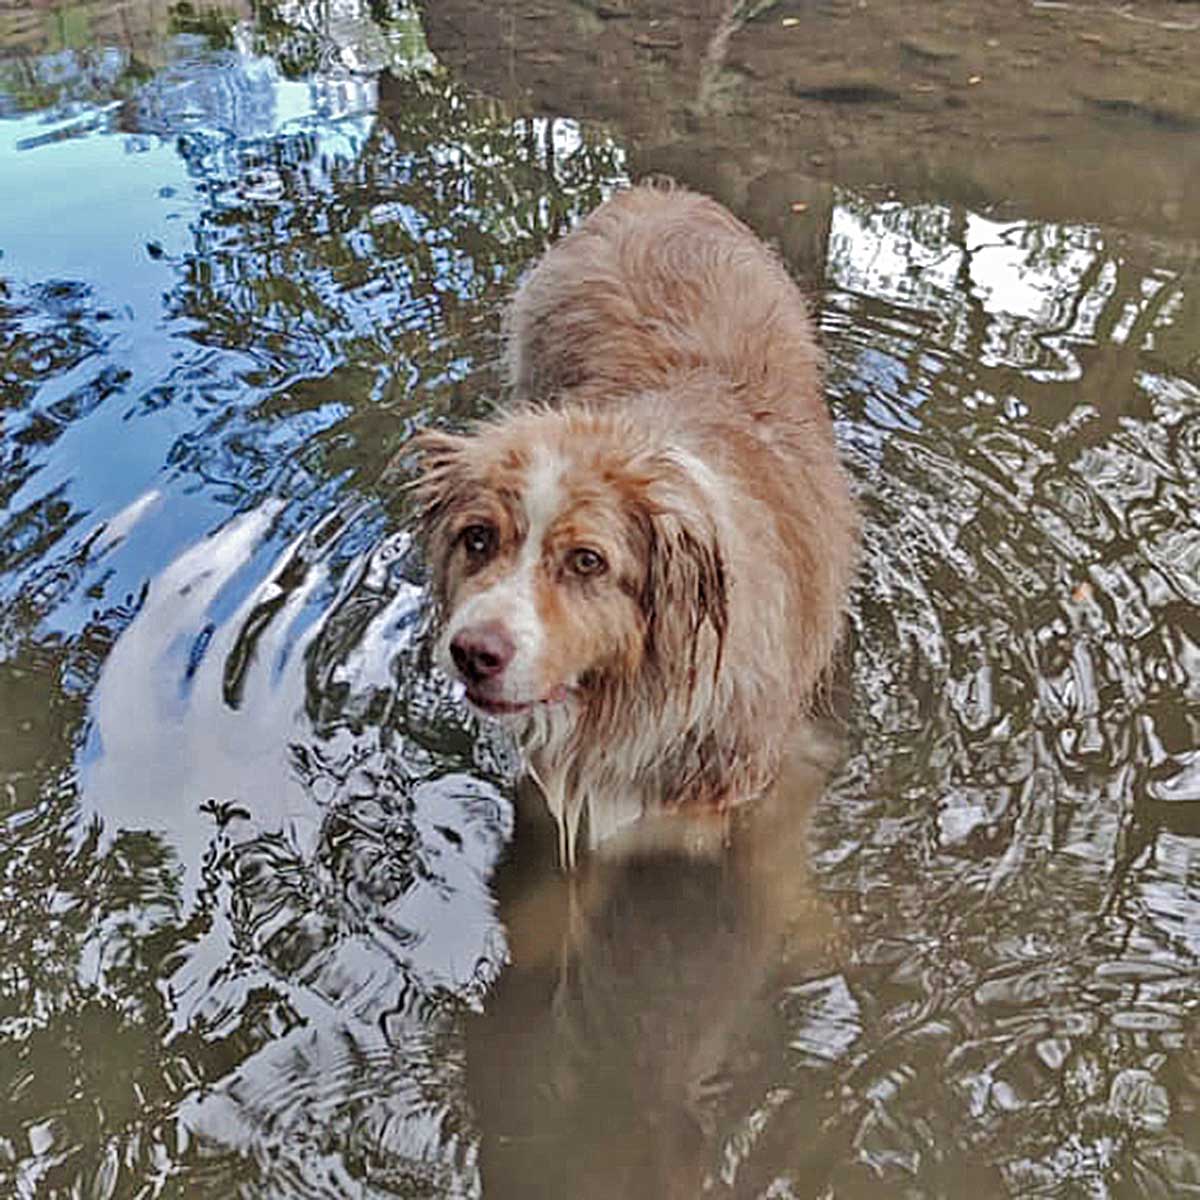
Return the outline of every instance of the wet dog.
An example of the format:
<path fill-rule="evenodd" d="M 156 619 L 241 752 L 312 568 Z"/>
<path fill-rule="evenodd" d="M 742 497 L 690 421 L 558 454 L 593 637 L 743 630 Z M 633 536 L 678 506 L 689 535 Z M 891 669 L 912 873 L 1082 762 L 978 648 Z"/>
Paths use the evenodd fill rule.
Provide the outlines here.
<path fill-rule="evenodd" d="M 508 316 L 508 372 L 518 408 L 463 437 L 431 431 L 420 436 L 422 525 L 440 630 L 437 654 L 477 710 L 512 725 L 565 836 L 565 856 L 571 861 L 581 813 L 586 812 L 593 842 L 642 809 L 694 805 L 721 807 L 755 796 L 771 784 L 797 722 L 810 709 L 838 644 L 856 553 L 858 519 L 823 398 L 819 354 L 804 300 L 780 262 L 744 225 L 711 199 L 679 189 L 641 186 L 616 194 L 549 250 L 518 289 Z"/>

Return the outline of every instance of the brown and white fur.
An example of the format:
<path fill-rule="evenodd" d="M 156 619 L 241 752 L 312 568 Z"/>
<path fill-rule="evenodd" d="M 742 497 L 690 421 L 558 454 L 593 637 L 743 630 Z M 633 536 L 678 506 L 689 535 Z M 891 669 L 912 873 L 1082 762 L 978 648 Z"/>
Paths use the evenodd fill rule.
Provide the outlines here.
<path fill-rule="evenodd" d="M 512 725 L 564 834 L 570 861 L 581 814 L 586 810 L 593 842 L 635 811 L 687 805 L 724 806 L 753 796 L 772 783 L 792 733 L 812 703 L 839 640 L 857 546 L 857 517 L 822 395 L 819 354 L 803 299 L 781 264 L 746 227 L 713 200 L 679 189 L 642 185 L 614 196 L 550 249 L 518 289 L 508 317 L 508 369 L 518 409 L 461 437 L 432 431 L 419 437 L 423 526 L 439 622 L 438 660 L 465 684 L 470 703 Z"/>

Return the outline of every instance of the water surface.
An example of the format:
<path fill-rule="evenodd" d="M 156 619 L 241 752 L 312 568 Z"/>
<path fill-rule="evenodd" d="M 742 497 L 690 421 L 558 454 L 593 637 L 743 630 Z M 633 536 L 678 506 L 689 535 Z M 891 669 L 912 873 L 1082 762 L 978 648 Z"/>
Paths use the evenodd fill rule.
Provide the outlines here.
<path fill-rule="evenodd" d="M 628 5 L 332 2 L 195 8 L 143 0 L 0 12 L 0 1191 L 21 1196 L 1133 1197 L 1200 1194 L 1200 223 L 1200 101 L 1190 75 L 1200 35 L 1189 5 L 991 7 L 905 4 Z M 865 555 L 835 718 L 806 738 L 777 796 L 727 831 L 648 823 L 610 846 L 573 882 L 559 876 L 537 798 L 516 785 L 514 756 L 421 661 L 422 573 L 410 545 L 402 450 L 415 427 L 469 418 L 498 404 L 498 316 L 520 273 L 549 241 L 621 183 L 652 170 L 712 191 L 778 246 L 813 295 L 827 350 L 830 401 L 865 512 Z"/>

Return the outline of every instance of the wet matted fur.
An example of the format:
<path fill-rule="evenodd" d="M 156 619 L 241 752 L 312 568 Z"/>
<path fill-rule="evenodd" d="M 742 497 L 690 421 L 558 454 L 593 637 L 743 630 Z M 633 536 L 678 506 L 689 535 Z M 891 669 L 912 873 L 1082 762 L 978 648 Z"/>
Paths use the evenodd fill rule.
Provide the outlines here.
<path fill-rule="evenodd" d="M 641 186 L 616 194 L 549 250 L 520 286 L 507 317 L 508 367 L 516 408 L 462 436 L 433 432 L 420 435 L 422 529 L 432 572 L 440 662 L 464 681 L 473 706 L 512 725 L 564 834 L 570 860 L 581 813 L 586 812 L 593 842 L 642 809 L 696 804 L 722 806 L 754 796 L 771 783 L 798 721 L 810 710 L 840 638 L 844 605 L 856 558 L 857 516 L 822 393 L 820 358 L 804 300 L 780 262 L 745 226 L 714 201 L 681 189 Z"/>

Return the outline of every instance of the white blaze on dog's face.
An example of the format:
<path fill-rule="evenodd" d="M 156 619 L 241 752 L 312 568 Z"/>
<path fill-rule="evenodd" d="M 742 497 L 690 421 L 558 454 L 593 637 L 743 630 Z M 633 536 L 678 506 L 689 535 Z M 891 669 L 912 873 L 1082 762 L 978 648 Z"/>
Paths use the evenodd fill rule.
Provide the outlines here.
<path fill-rule="evenodd" d="M 517 481 L 515 504 L 482 491 L 477 499 L 486 503 L 467 507 L 453 526 L 452 555 L 460 561 L 449 563 L 458 584 L 448 623 L 439 641 L 439 657 L 444 668 L 458 675 L 466 685 L 468 698 L 482 710 L 499 714 L 535 703 L 555 703 L 566 699 L 575 679 L 552 677 L 544 660 L 547 641 L 555 632 L 547 627 L 546 593 L 561 565 L 552 562 L 548 533 L 562 513 L 564 499 L 563 474 L 567 465 L 554 450 L 537 446 L 528 457 Z M 587 564 L 603 562 L 598 549 L 579 548 Z"/>
<path fill-rule="evenodd" d="M 694 644 L 705 621 L 724 636 L 723 571 L 709 520 L 700 510 L 690 526 L 668 502 L 671 497 L 692 509 L 697 488 L 669 458 L 630 450 L 628 432 L 587 414 L 530 413 L 512 417 L 469 438 L 425 433 L 418 442 L 425 470 L 418 491 L 425 504 L 425 541 L 443 622 L 437 649 L 442 666 L 465 684 L 470 703 L 491 716 L 527 716 L 540 708 L 571 711 L 592 704 L 651 669 L 671 675 L 665 656 L 696 664 Z M 667 645 L 675 626 L 692 645 L 672 652 Z"/>

